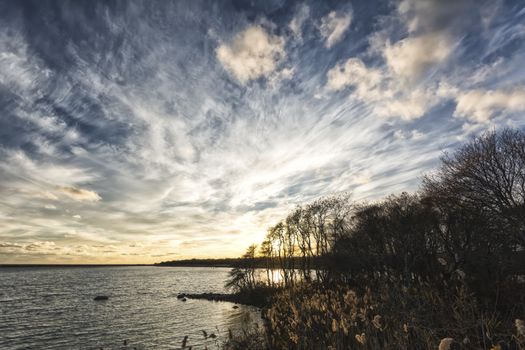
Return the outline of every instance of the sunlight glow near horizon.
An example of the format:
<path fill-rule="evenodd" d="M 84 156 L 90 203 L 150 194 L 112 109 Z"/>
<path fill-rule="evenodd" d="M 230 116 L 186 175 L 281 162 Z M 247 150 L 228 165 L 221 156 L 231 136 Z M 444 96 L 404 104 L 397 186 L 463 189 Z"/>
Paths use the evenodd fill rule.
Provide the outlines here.
<path fill-rule="evenodd" d="M 258 1 L 254 3 L 183 1 L 52 3 L 45 1 L 0 1 L 0 263 L 147 263 L 195 257 L 232 257 L 240 255 L 248 245 L 260 242 L 268 227 L 279 221 L 294 207 L 324 195 L 350 191 L 355 199 L 375 200 L 389 194 L 416 190 L 422 175 L 436 166 L 440 154 L 489 129 L 507 126 L 525 128 L 525 29 L 525 6 L 521 1 L 418 0 L 336 3 L 308 1 L 291 4 L 283 1 Z"/>

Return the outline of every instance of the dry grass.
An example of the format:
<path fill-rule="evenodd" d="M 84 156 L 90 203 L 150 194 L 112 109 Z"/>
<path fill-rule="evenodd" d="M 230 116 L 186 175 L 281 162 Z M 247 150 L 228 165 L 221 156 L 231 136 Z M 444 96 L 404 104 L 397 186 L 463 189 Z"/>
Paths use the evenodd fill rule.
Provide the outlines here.
<path fill-rule="evenodd" d="M 450 350 L 455 349 L 484 349 L 488 350 L 525 349 L 525 325 L 523 321 L 523 307 L 519 312 L 517 307 L 514 314 L 501 313 L 496 310 L 484 310 L 464 286 L 440 291 L 421 280 L 410 287 L 390 284 L 375 289 L 365 288 L 359 293 L 345 286 L 336 286 L 326 287 L 310 285 L 287 289 L 278 294 L 273 301 L 272 306 L 265 311 L 267 321 L 266 332 L 260 329 L 251 331 L 237 337 L 230 338 L 224 348 L 229 350 L 252 349 L 426 349 Z"/>

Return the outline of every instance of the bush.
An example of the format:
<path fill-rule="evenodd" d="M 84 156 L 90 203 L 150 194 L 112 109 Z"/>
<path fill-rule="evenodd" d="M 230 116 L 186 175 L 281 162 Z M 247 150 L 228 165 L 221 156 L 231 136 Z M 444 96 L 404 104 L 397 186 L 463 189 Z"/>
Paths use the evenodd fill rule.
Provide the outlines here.
<path fill-rule="evenodd" d="M 362 288 L 359 292 L 342 285 L 334 285 L 328 288 L 324 286 L 310 284 L 284 290 L 275 297 L 271 307 L 265 311 L 267 322 L 267 338 L 264 343 L 268 343 L 271 349 L 436 349 L 442 339 L 450 338 L 449 350 L 455 347 L 463 349 L 521 349 L 525 347 L 525 338 L 521 337 L 517 326 L 525 313 L 522 305 L 510 313 L 482 309 L 474 296 L 464 285 L 448 286 L 441 290 L 423 281 L 418 281 L 408 288 L 401 283 L 385 280 L 383 286 L 378 288 Z"/>

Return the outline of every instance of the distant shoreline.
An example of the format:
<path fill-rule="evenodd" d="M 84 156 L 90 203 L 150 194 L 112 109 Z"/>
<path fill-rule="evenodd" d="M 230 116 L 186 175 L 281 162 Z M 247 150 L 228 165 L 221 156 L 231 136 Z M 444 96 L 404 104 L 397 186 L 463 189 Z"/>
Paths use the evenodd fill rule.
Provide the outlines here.
<path fill-rule="evenodd" d="M 232 264 L 216 264 L 212 263 L 192 264 L 187 264 L 184 262 L 180 263 L 166 264 L 153 263 L 155 264 L 0 264 L 0 268 L 6 268 L 29 267 L 55 267 L 59 268 L 64 267 L 79 268 L 94 267 L 211 267 L 218 267 L 231 268 L 235 266 Z"/>
<path fill-rule="evenodd" d="M 279 262 L 275 259 L 269 259 L 261 257 L 257 257 L 253 259 L 233 258 L 201 259 L 188 259 L 168 261 L 150 264 L 0 264 L 0 268 L 29 267 L 86 267 L 129 267 L 138 266 L 167 267 L 194 267 L 227 268 L 244 267 L 277 269 L 279 266 Z M 311 262 L 313 268 L 318 268 L 323 265 L 323 260 L 318 258 L 313 258 Z M 290 259 L 295 261 L 294 265 L 299 267 L 298 256 Z"/>
<path fill-rule="evenodd" d="M 279 269 L 282 262 L 286 260 L 291 266 L 300 266 L 300 257 L 290 257 L 279 259 L 274 257 L 270 258 L 266 257 L 256 257 L 252 258 L 228 258 L 206 259 L 190 259 L 167 261 L 156 263 L 155 266 L 166 267 L 217 267 L 240 268 L 244 267 L 257 268 L 262 268 Z M 322 268 L 325 263 L 324 259 L 319 257 L 312 257 L 310 260 L 311 268 L 315 269 Z"/>
<path fill-rule="evenodd" d="M 122 267 L 143 266 L 156 266 L 153 264 L 0 264 L 0 268 L 4 268 L 27 267 Z"/>

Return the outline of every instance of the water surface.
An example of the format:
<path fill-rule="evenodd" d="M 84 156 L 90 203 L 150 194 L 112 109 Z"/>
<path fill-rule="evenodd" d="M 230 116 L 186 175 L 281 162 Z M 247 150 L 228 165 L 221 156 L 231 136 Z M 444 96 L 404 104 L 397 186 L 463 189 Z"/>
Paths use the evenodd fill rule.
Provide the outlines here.
<path fill-rule="evenodd" d="M 17 267 L 13 268 L 0 268 L 0 349 L 121 349 L 124 340 L 142 349 L 179 349 L 184 336 L 189 335 L 189 345 L 193 345 L 193 349 L 203 349 L 205 344 L 212 349 L 216 340 L 204 339 L 201 329 L 225 338 L 229 328 L 240 332 L 240 327 L 261 322 L 256 308 L 244 306 L 234 309 L 232 303 L 201 300 L 190 300 L 183 302 L 175 297 L 179 293 L 225 292 L 223 285 L 228 273 L 229 268 L 164 267 Z M 107 295 L 111 298 L 106 301 L 93 301 L 95 295 Z"/>

